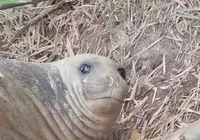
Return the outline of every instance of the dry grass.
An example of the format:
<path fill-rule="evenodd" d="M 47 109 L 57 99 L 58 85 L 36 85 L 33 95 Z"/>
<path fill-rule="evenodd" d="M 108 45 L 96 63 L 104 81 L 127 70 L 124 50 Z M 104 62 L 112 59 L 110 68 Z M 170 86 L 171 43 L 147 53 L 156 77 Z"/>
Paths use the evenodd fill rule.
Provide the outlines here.
<path fill-rule="evenodd" d="M 198 119 L 200 114 L 199 110 L 200 98 L 199 90 L 200 84 L 200 75 L 199 71 L 200 67 L 200 49 L 199 45 L 200 37 L 200 4 L 199 0 L 153 0 L 149 1 L 145 0 L 109 0 L 111 1 L 95 0 L 75 1 L 59 5 L 56 9 L 55 7 L 60 1 L 52 0 L 40 3 L 35 7 L 29 5 L 8 10 L 0 11 L 0 56 L 15 59 L 22 61 L 35 62 L 43 63 L 53 61 L 77 54 L 84 53 L 94 53 L 109 57 L 125 66 L 128 74 L 130 93 L 125 102 L 118 120 L 109 139 L 122 140 L 134 140 L 136 134 L 143 137 L 141 139 L 153 139 L 158 140 L 165 136 L 174 132 L 184 124 Z"/>

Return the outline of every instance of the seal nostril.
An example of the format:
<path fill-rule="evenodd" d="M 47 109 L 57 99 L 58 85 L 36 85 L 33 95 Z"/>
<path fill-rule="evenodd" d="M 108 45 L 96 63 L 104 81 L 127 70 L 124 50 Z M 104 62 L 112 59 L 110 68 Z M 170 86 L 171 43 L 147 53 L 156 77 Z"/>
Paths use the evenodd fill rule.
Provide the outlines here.
<path fill-rule="evenodd" d="M 126 72 L 124 68 L 119 68 L 117 69 L 119 73 L 123 79 L 126 79 Z"/>
<path fill-rule="evenodd" d="M 109 87 L 112 87 L 114 83 L 114 81 L 113 77 L 109 77 L 111 83 L 110 83 Z"/>

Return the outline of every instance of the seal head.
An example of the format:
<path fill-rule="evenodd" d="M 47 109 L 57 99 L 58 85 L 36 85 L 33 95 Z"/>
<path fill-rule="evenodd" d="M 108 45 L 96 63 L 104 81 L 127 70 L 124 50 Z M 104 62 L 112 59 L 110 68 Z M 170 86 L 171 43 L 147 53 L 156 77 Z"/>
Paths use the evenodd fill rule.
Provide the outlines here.
<path fill-rule="evenodd" d="M 81 104 L 87 111 L 96 115 L 100 117 L 106 117 L 116 119 L 121 109 L 122 103 L 127 93 L 128 88 L 125 80 L 126 78 L 126 73 L 123 67 L 119 65 L 110 59 L 105 57 L 91 54 L 84 54 L 72 57 L 56 64 L 60 72 L 62 79 L 67 86 L 68 89 L 71 89 L 71 93 L 75 100 L 79 99 L 77 102 Z"/>

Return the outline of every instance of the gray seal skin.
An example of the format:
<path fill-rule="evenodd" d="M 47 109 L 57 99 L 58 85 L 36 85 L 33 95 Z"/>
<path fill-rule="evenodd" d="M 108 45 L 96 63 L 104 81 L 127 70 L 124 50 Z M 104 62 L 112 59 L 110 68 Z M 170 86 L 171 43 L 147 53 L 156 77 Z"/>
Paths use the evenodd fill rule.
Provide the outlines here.
<path fill-rule="evenodd" d="M 108 133 L 119 114 L 122 106 L 123 101 L 128 91 L 127 84 L 125 78 L 125 70 L 119 65 L 110 59 L 102 56 L 91 54 L 82 54 L 57 61 L 49 63 L 29 63 L 13 60 L 0 58 L 0 140 L 103 140 L 105 135 Z"/>

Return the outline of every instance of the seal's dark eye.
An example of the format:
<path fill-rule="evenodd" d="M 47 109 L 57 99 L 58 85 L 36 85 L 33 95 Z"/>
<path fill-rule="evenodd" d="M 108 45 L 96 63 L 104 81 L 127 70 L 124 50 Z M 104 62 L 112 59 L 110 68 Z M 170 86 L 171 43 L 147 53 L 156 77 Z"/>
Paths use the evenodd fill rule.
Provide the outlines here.
<path fill-rule="evenodd" d="M 86 64 L 82 64 L 84 65 L 81 65 L 80 70 L 82 74 L 89 74 L 92 68 L 91 65 Z"/>

